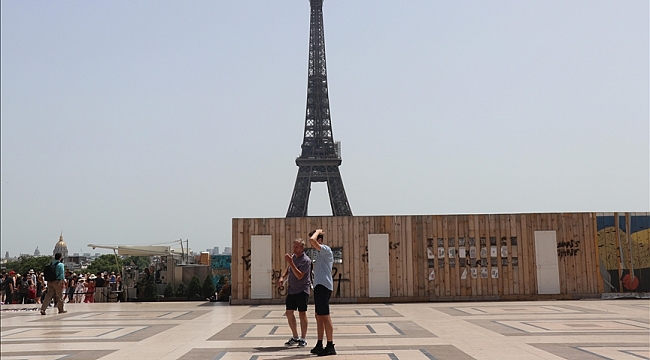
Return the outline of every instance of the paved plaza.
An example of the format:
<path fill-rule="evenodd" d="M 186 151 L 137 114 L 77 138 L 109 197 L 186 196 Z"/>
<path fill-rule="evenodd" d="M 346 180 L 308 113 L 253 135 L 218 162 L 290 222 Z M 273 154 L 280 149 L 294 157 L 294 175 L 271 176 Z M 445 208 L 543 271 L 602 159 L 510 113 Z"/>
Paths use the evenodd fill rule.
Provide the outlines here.
<path fill-rule="evenodd" d="M 441 360 L 536 359 L 627 360 L 650 359 L 650 300 L 600 300 L 509 302 L 345 304 L 331 306 L 337 355 L 328 358 L 355 359 L 436 359 Z M 51 307 L 45 317 L 32 310 L 36 305 L 3 305 L 1 315 L 1 359 L 139 359 L 247 359 L 256 360 L 317 358 L 308 351 L 315 343 L 316 325 L 313 315 L 313 304 L 309 309 L 309 328 L 306 348 L 288 348 L 282 345 L 291 335 L 284 313 L 284 305 L 232 306 L 225 303 L 187 302 L 162 302 L 158 303 L 117 303 L 67 304 L 68 313 L 59 315 Z"/>

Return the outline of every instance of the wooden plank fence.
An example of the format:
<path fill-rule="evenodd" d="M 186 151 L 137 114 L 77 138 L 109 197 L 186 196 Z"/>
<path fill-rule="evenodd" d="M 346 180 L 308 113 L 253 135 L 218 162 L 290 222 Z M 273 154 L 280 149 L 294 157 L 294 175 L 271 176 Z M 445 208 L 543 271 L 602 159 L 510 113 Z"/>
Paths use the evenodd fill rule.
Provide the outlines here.
<path fill-rule="evenodd" d="M 520 299 L 577 298 L 599 295 L 604 290 L 598 267 L 597 252 L 596 213 L 539 213 L 534 214 L 425 215 L 281 218 L 238 218 L 232 220 L 232 303 L 278 303 L 283 301 L 285 294 L 274 285 L 271 300 L 250 300 L 251 286 L 250 273 L 251 247 L 250 240 L 252 235 L 270 235 L 272 267 L 268 280 L 274 284 L 286 265 L 283 258 L 284 254 L 291 251 L 292 241 L 296 238 L 308 239 L 308 232 L 321 227 L 325 232 L 325 243 L 340 252 L 340 262 L 334 263 L 334 290 L 331 302 L 427 301 Z M 556 231 L 561 295 L 538 295 L 535 249 L 535 231 Z M 389 234 L 390 298 L 370 298 L 368 286 L 368 234 Z"/>

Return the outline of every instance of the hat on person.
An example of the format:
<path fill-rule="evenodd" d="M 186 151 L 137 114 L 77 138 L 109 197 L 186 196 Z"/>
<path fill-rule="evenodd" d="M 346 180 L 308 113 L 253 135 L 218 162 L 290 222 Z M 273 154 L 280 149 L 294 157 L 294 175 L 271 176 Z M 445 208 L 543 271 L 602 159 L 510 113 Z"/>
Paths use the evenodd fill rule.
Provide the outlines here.
<path fill-rule="evenodd" d="M 93 274 L 92 273 L 89 277 L 90 280 L 92 280 L 96 279 L 96 276 Z"/>
<path fill-rule="evenodd" d="M 9 275 L 13 275 L 17 273 L 16 272 L 12 270 L 9 272 Z"/>
<path fill-rule="evenodd" d="M 34 270 L 32 269 L 30 269 L 29 272 L 30 274 L 34 274 Z"/>

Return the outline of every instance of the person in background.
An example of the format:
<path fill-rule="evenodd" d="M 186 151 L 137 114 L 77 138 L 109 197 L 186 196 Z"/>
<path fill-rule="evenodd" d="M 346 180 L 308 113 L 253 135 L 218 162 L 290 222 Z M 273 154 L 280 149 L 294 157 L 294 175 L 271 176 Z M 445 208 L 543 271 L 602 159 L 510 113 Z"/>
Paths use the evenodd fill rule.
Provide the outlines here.
<path fill-rule="evenodd" d="M 44 279 L 43 282 L 43 288 L 41 298 L 41 305 L 45 300 L 45 298 L 48 290 L 47 283 Z"/>
<path fill-rule="evenodd" d="M 2 270 L 2 271 L 0 275 L 0 304 L 4 304 L 5 298 L 5 280 L 7 275 L 5 270 Z"/>
<path fill-rule="evenodd" d="M 37 304 L 41 304 L 44 295 L 43 290 L 45 286 L 42 272 L 37 275 L 36 289 L 37 287 L 36 302 Z"/>
<path fill-rule="evenodd" d="M 35 285 L 36 283 L 36 275 L 33 269 L 31 269 L 30 268 L 29 273 L 30 278 Z"/>
<path fill-rule="evenodd" d="M 86 291 L 85 282 L 84 278 L 80 276 L 77 281 L 75 291 L 73 303 L 81 303 L 83 302 L 84 294 Z"/>
<path fill-rule="evenodd" d="M 16 279 L 17 279 L 15 271 L 11 270 L 5 280 L 5 297 L 6 295 L 5 304 L 12 304 L 18 295 L 16 291 L 16 283 L 17 285 Z"/>
<path fill-rule="evenodd" d="M 70 289 L 70 285 L 72 274 L 72 272 L 68 270 L 66 270 L 65 273 L 65 285 L 63 293 L 64 295 L 64 301 L 68 301 Z M 73 287 L 72 290 L 74 289 Z"/>
<path fill-rule="evenodd" d="M 119 302 L 123 301 L 123 295 L 122 282 L 122 278 L 121 273 L 118 273 L 116 279 L 116 291 L 118 291 L 117 300 L 117 302 Z"/>
<path fill-rule="evenodd" d="M 92 274 L 88 277 L 88 280 L 86 286 L 86 293 L 84 298 L 84 302 L 87 303 L 94 303 L 94 296 L 96 288 L 96 285 L 95 280 L 97 279 L 96 275 Z"/>
<path fill-rule="evenodd" d="M 31 278 L 27 272 L 24 276 L 18 278 L 17 284 L 18 288 L 18 304 L 28 304 L 29 281 Z"/>
<path fill-rule="evenodd" d="M 63 314 L 67 312 L 64 308 L 63 289 L 64 284 L 65 280 L 65 272 L 64 265 L 61 261 L 62 257 L 62 253 L 56 253 L 51 265 L 55 267 L 56 280 L 50 281 L 48 283 L 48 288 L 47 293 L 45 299 L 42 304 L 40 311 L 41 315 L 46 315 L 46 310 L 50 302 L 53 297 L 58 299 L 57 305 L 59 314 Z"/>
<path fill-rule="evenodd" d="M 71 277 L 69 278 L 67 286 L 68 292 L 67 291 L 68 302 L 72 303 L 76 289 L 77 283 L 78 282 L 77 275 L 73 273 Z"/>
<path fill-rule="evenodd" d="M 27 297 L 28 302 L 26 303 L 32 304 L 36 303 L 36 299 L 37 291 L 36 286 L 32 280 L 30 279 L 29 278 L 28 283 L 29 285 Z"/>
<path fill-rule="evenodd" d="M 111 291 L 115 291 L 117 290 L 116 283 L 116 277 L 115 272 L 111 272 L 111 274 L 109 278 L 109 282 L 111 289 Z"/>
<path fill-rule="evenodd" d="M 149 268 L 150 267 L 148 267 L 144 269 L 144 280 L 148 282 L 151 281 L 153 281 L 151 272 Z"/>
<path fill-rule="evenodd" d="M 95 282 L 95 286 L 96 288 L 100 288 L 104 287 L 104 282 L 103 275 L 100 271 L 95 277 L 94 282 Z"/>

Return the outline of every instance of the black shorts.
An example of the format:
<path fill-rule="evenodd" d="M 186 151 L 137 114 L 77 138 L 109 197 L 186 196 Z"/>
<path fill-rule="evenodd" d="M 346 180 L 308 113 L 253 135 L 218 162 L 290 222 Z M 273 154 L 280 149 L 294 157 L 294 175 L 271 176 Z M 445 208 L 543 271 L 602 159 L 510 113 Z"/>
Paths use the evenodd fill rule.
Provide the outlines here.
<path fill-rule="evenodd" d="M 302 293 L 287 295 L 286 302 L 286 310 L 298 310 L 299 312 L 303 312 L 307 311 L 307 307 L 309 295 L 304 292 L 300 292 Z"/>
<path fill-rule="evenodd" d="M 314 289 L 314 295 L 315 309 L 316 315 L 329 315 L 330 313 L 329 303 L 332 291 L 328 289 L 324 286 L 319 284 Z"/>

